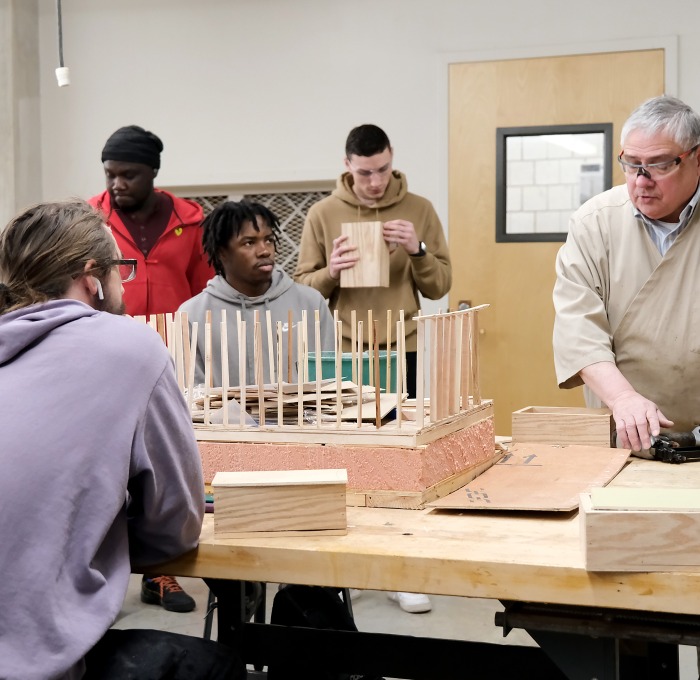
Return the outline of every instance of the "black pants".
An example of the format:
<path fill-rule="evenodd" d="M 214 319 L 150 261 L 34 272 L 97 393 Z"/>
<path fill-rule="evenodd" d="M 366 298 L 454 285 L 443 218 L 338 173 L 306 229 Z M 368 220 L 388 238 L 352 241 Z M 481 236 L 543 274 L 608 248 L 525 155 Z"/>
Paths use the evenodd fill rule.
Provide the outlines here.
<path fill-rule="evenodd" d="M 86 656 L 86 671 L 83 680 L 244 680 L 247 676 L 245 666 L 239 656 L 231 649 L 211 641 L 191 636 L 156 630 L 133 629 L 125 630 L 110 629 Z"/>

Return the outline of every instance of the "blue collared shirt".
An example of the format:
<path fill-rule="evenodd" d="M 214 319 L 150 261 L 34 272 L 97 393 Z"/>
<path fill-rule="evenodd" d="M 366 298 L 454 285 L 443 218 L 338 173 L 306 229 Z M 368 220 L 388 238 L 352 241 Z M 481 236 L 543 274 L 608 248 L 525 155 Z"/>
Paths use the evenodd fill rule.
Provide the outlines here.
<path fill-rule="evenodd" d="M 689 202 L 680 214 L 679 222 L 675 223 L 670 223 L 652 219 L 643 214 L 633 205 L 633 209 L 635 217 L 640 217 L 643 221 L 650 237 L 663 257 L 681 232 L 687 225 L 700 199 L 700 183 L 698 187 Z"/>

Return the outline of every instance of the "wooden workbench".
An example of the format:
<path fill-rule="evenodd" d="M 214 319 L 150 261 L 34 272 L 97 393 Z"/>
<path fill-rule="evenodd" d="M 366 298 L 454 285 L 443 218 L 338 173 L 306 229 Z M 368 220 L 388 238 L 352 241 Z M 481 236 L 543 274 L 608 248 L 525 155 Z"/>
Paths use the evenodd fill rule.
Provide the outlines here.
<path fill-rule="evenodd" d="M 619 627 L 611 631 L 604 649 L 599 635 L 587 631 L 578 636 L 567 661 L 574 670 L 589 662 L 597 664 L 586 677 L 613 678 L 677 678 L 677 644 L 695 644 L 700 638 L 700 599 L 691 594 L 700 592 L 700 571 L 641 573 L 595 573 L 585 571 L 577 513 L 520 513 L 420 510 L 348 507 L 348 534 L 343 536 L 242 539 L 218 541 L 213 537 L 213 517 L 206 515 L 199 548 L 159 568 L 159 573 L 215 579 L 295 583 L 497 599 L 506 602 L 561 605 L 596 612 L 601 609 L 639 612 L 639 619 L 650 616 L 687 615 L 682 633 L 657 637 L 671 650 L 661 664 L 668 672 L 667 676 L 650 669 L 647 676 L 635 673 L 617 675 Z M 612 483 L 620 486 L 700 486 L 700 463 L 677 466 L 633 458 Z M 562 649 L 562 642 L 573 637 L 565 631 L 564 637 L 533 636 L 544 648 L 547 641 L 555 651 Z M 393 673 L 378 667 L 384 674 L 408 678 L 435 678 L 429 669 L 415 675 Z M 242 634 L 266 634 L 259 626 L 246 623 Z M 442 668 L 440 678 L 463 677 L 447 668 Z M 485 667 L 500 658 L 486 650 Z M 377 660 L 397 659 L 404 650 L 393 655 L 385 653 Z M 407 645 L 416 649 L 419 638 L 409 638 Z M 565 677 L 579 678 L 577 669 Z M 335 652 L 349 643 L 345 638 Z M 252 647 L 252 638 L 241 638 Z M 259 660 L 265 656 L 258 646 Z M 278 647 L 284 636 L 273 643 Z"/>
<path fill-rule="evenodd" d="M 218 541 L 213 537 L 213 516 L 206 515 L 199 548 L 167 565 L 165 572 L 173 575 L 323 585 L 379 590 L 391 590 L 507 600 L 554 603 L 700 615 L 700 600 L 687 594 L 700 592 L 700 572 L 654 573 L 594 573 L 585 571 L 580 540 L 577 514 L 543 513 L 458 512 L 348 507 L 348 535 L 342 536 L 245 539 Z M 680 466 L 633 459 L 612 483 L 623 485 L 641 484 L 652 477 L 656 486 L 688 485 L 688 474 L 700 475 L 700 465 L 687 464 Z"/>

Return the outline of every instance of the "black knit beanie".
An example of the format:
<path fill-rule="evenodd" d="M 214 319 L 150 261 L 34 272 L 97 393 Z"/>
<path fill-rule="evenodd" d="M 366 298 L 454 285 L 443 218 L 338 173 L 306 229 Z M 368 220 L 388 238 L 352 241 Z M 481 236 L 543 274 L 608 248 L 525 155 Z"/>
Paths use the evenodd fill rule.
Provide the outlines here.
<path fill-rule="evenodd" d="M 103 148 L 101 158 L 102 162 L 109 160 L 117 161 L 141 163 L 156 169 L 160 168 L 160 154 L 163 150 L 163 145 L 160 139 L 153 133 L 135 125 L 130 125 L 119 129 L 110 136 Z"/>

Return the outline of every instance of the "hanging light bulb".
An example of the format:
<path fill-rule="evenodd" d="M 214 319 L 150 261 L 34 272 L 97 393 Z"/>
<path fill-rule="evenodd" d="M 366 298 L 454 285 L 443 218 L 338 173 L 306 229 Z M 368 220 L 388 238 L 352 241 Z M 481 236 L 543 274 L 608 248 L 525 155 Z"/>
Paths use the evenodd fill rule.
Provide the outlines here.
<path fill-rule="evenodd" d="M 55 71 L 56 76 L 59 87 L 64 87 L 70 85 L 70 73 L 69 68 L 64 65 L 63 56 L 63 46 L 62 23 L 61 0 L 57 0 L 57 16 L 58 38 L 59 66 Z"/>

